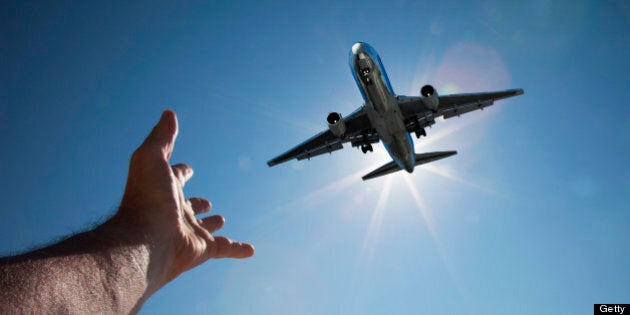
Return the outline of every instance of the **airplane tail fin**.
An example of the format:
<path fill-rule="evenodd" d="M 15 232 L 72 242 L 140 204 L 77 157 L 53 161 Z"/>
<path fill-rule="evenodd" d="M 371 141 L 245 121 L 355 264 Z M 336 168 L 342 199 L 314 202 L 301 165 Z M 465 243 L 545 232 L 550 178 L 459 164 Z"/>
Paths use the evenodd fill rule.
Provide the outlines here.
<path fill-rule="evenodd" d="M 418 154 L 415 154 L 415 166 L 428 163 L 451 156 L 457 154 L 457 151 L 440 151 L 436 152 L 430 152 Z M 401 169 L 395 161 L 392 161 L 382 166 L 366 175 L 362 177 L 363 180 L 367 180 L 385 175 L 401 170 Z"/>

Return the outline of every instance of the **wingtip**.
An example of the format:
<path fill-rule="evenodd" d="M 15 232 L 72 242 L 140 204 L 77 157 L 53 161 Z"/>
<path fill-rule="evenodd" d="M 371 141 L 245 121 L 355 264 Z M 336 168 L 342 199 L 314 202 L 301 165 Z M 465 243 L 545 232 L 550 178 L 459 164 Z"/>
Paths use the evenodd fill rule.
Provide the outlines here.
<path fill-rule="evenodd" d="M 524 90 L 522 89 L 518 89 L 515 91 L 515 95 L 520 95 L 524 94 Z"/>

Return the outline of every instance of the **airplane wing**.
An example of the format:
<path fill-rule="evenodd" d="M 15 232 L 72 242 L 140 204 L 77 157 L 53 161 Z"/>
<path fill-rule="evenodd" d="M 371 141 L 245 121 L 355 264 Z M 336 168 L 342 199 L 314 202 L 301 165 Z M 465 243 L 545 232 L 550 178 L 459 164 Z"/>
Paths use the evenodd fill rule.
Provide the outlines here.
<path fill-rule="evenodd" d="M 512 89 L 510 90 L 492 92 L 472 93 L 456 94 L 439 96 L 439 104 L 436 113 L 425 106 L 421 97 L 414 97 L 400 96 L 398 100 L 400 108 L 406 121 L 408 130 L 412 131 L 419 127 L 422 128 L 427 127 L 433 124 L 435 118 L 441 116 L 446 119 L 493 105 L 494 101 L 523 94 L 523 89 Z"/>
<path fill-rule="evenodd" d="M 363 106 L 343 119 L 346 126 L 346 134 L 344 138 L 340 138 L 334 135 L 330 130 L 326 130 L 319 133 L 291 149 L 271 160 L 267 162 L 270 167 L 293 159 L 302 160 L 326 153 L 330 153 L 343 148 L 342 143 L 351 142 L 353 146 L 358 146 L 369 143 L 375 143 L 379 141 L 378 135 L 369 120 Z"/>

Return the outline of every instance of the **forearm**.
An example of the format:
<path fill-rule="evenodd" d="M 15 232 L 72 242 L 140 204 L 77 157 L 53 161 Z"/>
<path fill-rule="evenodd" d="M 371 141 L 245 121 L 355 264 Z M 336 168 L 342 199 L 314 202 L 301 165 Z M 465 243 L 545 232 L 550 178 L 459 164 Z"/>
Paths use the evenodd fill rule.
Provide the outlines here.
<path fill-rule="evenodd" d="M 178 128 L 175 112 L 167 110 L 140 147 L 132 155 L 127 183 L 119 211 L 106 223 L 94 230 L 79 234 L 56 244 L 22 255 L 0 259 L 0 314 L 31 313 L 77 313 L 81 314 L 122 313 L 135 313 L 153 293 L 180 274 L 212 258 L 245 258 L 254 255 L 254 249 L 251 244 L 235 242 L 223 236 L 211 235 L 222 228 L 225 222 L 222 216 L 215 215 L 199 219 L 195 216 L 211 211 L 211 204 L 207 199 L 196 197 L 185 199 L 183 191 L 184 184 L 193 176 L 193 169 L 184 164 L 170 166 L 169 162 Z"/>
<path fill-rule="evenodd" d="M 149 272 L 150 249 L 145 243 L 118 235 L 116 231 L 103 226 L 94 230 L 76 235 L 56 244 L 26 254 L 0 259 L 0 313 L 124 313 L 137 312 L 146 300 L 159 286 L 151 283 Z"/>

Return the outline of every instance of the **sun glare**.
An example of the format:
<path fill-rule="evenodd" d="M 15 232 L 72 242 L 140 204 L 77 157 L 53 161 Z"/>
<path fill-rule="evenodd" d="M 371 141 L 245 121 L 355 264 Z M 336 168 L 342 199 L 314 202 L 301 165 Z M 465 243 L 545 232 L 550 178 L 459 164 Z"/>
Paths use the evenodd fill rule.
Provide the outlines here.
<path fill-rule="evenodd" d="M 372 212 L 372 216 L 363 242 L 360 254 L 360 260 L 362 261 L 367 260 L 368 262 L 372 260 L 374 256 L 375 243 L 378 238 L 389 197 L 392 184 L 392 176 L 388 176 L 384 181 L 382 189 L 381 189 L 378 201 Z"/>
<path fill-rule="evenodd" d="M 433 219 L 431 212 L 421 196 L 415 184 L 414 184 L 409 176 L 403 176 L 403 177 L 417 208 L 420 213 L 431 236 L 441 259 L 445 265 L 448 272 L 453 282 L 462 296 L 466 297 L 467 295 L 461 283 L 457 277 L 452 263 L 447 257 L 436 226 Z"/>
<path fill-rule="evenodd" d="M 449 180 L 463 184 L 474 188 L 489 194 L 497 194 L 494 190 L 479 185 L 471 181 L 466 180 L 453 174 L 452 170 L 436 165 L 431 164 L 427 164 L 422 166 L 423 169 L 427 171 L 440 176 Z"/>
<path fill-rule="evenodd" d="M 355 280 L 364 281 L 364 272 L 369 271 L 371 261 L 377 256 L 377 243 L 382 229 L 385 216 L 391 215 L 392 195 L 397 199 L 406 189 L 399 191 L 399 187 L 407 187 L 413 207 L 417 211 L 424 222 L 439 255 L 453 283 L 463 298 L 469 297 L 456 274 L 455 267 L 448 255 L 441 238 L 438 226 L 429 207 L 415 184 L 421 177 L 423 182 L 433 180 L 418 173 L 425 171 L 456 183 L 462 184 L 490 194 L 496 194 L 493 190 L 458 176 L 453 171 L 439 163 L 417 166 L 414 174 L 398 173 L 364 182 L 360 181 L 362 175 L 392 160 L 380 143 L 371 154 L 348 154 L 338 171 L 349 175 L 333 181 L 321 188 L 308 193 L 271 211 L 268 218 L 275 219 L 300 212 L 295 209 L 308 209 L 326 200 L 330 200 L 336 196 L 341 196 L 348 201 L 337 210 L 341 216 L 357 213 L 369 221 L 358 253 Z M 470 43 L 463 43 L 455 46 L 445 54 L 439 62 L 433 62 L 435 58 L 420 63 L 412 84 L 411 91 L 419 91 L 419 84 L 433 84 L 444 94 L 458 93 L 462 87 L 465 91 L 495 89 L 502 88 L 509 83 L 509 76 L 498 53 L 493 49 Z M 447 122 L 439 118 L 435 130 L 427 130 L 429 135 L 415 142 L 416 154 L 428 151 L 427 147 L 439 141 L 441 147 L 458 148 L 465 144 L 469 145 L 474 139 L 464 134 L 461 130 L 484 119 L 487 115 L 476 115 L 472 114 L 464 119 L 452 119 Z M 371 194 L 378 198 L 374 206 L 367 206 L 362 201 L 364 197 Z M 280 121 L 294 121 L 294 117 L 289 117 L 285 114 L 273 114 L 273 118 Z M 497 81 L 484 81 L 477 75 L 480 73 Z M 361 208 L 356 213 L 346 208 Z M 453 134 L 457 134 L 461 137 L 447 139 Z M 426 82 L 426 78 L 434 78 L 435 82 Z M 393 186 L 400 181 L 403 186 Z M 346 150 L 354 150 L 346 145 Z"/>

